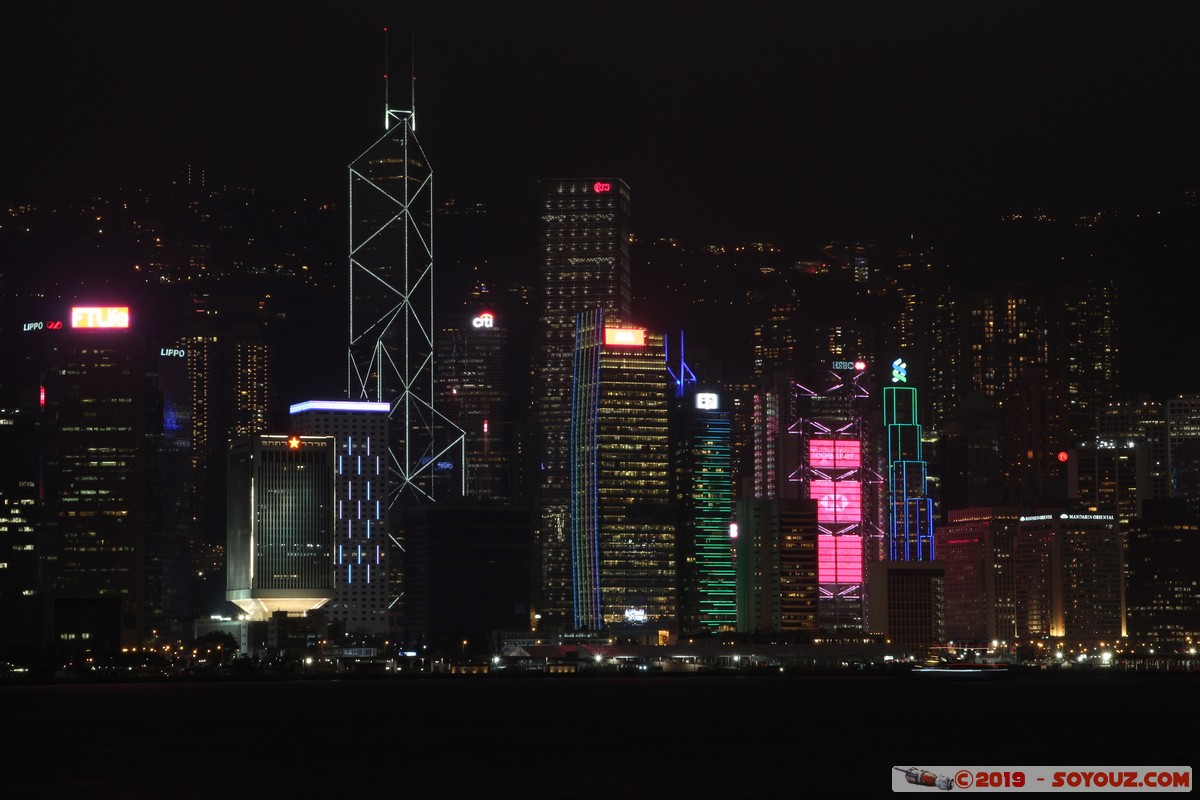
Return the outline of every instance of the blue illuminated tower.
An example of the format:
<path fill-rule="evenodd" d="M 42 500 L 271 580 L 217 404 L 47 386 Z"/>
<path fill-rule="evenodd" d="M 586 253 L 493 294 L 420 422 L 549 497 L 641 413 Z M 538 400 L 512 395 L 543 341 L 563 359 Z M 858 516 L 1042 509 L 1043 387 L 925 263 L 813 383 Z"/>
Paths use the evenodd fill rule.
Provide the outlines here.
<path fill-rule="evenodd" d="M 935 559 L 934 546 L 933 500 L 927 495 L 927 466 L 922 453 L 922 428 L 918 421 L 917 389 L 908 385 L 907 365 L 900 357 L 891 364 L 891 385 L 883 389 L 884 422 L 887 447 L 886 460 L 890 506 L 888 522 L 888 561 L 930 561 Z"/>
<path fill-rule="evenodd" d="M 388 532 L 388 496 L 387 441 L 389 409 L 387 403 L 315 400 L 292 405 L 290 411 L 294 432 L 310 436 L 331 436 L 335 441 L 335 511 L 333 556 L 334 596 L 324 608 L 329 620 L 341 622 L 346 632 L 380 635 L 389 633 L 389 607 L 394 595 L 389 589 L 391 550 Z"/>
<path fill-rule="evenodd" d="M 656 625 L 658 632 L 677 625 L 676 540 L 670 505 L 670 478 L 668 374 L 665 368 L 663 337 L 639 327 L 607 323 L 604 311 L 598 308 L 577 314 L 573 386 L 571 394 L 569 519 L 574 593 L 574 627 L 578 630 L 601 630 L 626 623 Z"/>

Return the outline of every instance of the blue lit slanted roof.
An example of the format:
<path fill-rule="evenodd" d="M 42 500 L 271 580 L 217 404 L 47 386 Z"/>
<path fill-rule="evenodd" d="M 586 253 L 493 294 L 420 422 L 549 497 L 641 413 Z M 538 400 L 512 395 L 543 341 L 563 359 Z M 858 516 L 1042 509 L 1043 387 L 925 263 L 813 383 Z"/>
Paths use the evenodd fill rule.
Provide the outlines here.
<path fill-rule="evenodd" d="M 374 412 L 390 413 L 390 404 L 385 402 L 332 400 L 313 400 L 291 405 L 289 411 L 292 415 L 312 410 L 345 411 Z"/>

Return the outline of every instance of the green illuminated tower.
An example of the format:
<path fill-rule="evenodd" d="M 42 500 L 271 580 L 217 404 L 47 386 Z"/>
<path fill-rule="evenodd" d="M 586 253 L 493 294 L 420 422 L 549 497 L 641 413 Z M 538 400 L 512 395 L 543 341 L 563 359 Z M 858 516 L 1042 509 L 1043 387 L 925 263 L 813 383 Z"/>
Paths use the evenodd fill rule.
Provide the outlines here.
<path fill-rule="evenodd" d="M 679 511 L 678 550 L 681 633 L 735 631 L 737 619 L 736 587 L 730 526 L 733 514 L 731 471 L 731 419 L 725 398 L 718 392 L 697 391 L 692 387 L 677 396 L 677 432 L 673 439 L 676 448 L 675 469 L 675 500 Z"/>
<path fill-rule="evenodd" d="M 922 453 L 922 430 L 918 420 L 916 388 L 907 385 L 907 364 L 899 357 L 892 362 L 892 385 L 883 389 L 884 421 L 887 446 L 887 471 L 891 512 L 888 521 L 888 561 L 929 561 L 934 559 L 933 500 L 927 494 L 927 466 Z"/>

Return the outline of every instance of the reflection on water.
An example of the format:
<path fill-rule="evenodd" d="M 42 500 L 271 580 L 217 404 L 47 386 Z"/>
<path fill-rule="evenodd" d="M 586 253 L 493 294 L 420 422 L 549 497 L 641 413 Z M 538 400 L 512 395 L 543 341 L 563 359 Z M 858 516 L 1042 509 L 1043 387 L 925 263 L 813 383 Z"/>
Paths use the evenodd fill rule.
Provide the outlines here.
<path fill-rule="evenodd" d="M 6 795 L 14 797 L 171 798 L 343 796 L 350 792 L 440 791 L 453 798 L 466 791 L 537 797 L 743 796 L 756 791 L 874 789 L 887 792 L 894 764 L 1191 764 L 1195 744 L 1166 732 L 1165 718 L 1194 719 L 1200 708 L 1200 675 L 1009 675 L 974 681 L 957 676 L 890 676 L 578 678 L 572 677 L 228 682 L 0 687 L 6 730 Z"/>

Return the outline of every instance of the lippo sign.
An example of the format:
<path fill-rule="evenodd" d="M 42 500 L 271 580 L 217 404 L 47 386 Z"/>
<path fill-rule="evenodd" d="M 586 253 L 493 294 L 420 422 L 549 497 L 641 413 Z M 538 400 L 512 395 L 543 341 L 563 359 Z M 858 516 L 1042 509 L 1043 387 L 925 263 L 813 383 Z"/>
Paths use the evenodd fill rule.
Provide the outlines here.
<path fill-rule="evenodd" d="M 126 305 L 121 307 L 71 307 L 71 328 L 129 328 L 129 309 Z"/>

